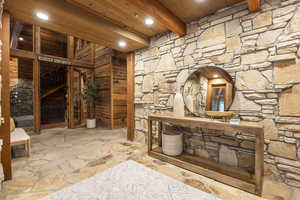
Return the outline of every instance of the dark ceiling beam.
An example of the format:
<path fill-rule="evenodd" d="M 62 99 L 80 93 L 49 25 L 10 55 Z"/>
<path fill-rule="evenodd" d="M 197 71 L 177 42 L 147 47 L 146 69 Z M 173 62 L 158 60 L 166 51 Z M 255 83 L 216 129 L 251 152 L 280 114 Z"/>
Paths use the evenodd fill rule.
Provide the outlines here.
<path fill-rule="evenodd" d="M 181 36 L 185 35 L 186 33 L 186 24 L 178 17 L 174 14 L 167 8 L 157 0 L 127 0 L 127 2 L 146 12 L 148 14 L 163 24 L 170 30 L 176 33 Z"/>
<path fill-rule="evenodd" d="M 129 52 L 137 49 L 144 48 L 149 46 L 149 39 L 141 35 L 125 30 L 121 27 L 110 23 L 103 19 L 102 19 L 95 15 L 77 7 L 62 0 L 28 0 L 24 1 L 18 0 L 10 0 L 5 2 L 5 9 L 8 10 L 15 19 L 26 23 L 33 24 L 58 32 L 74 36 L 98 44 L 124 52 Z M 50 17 L 49 21 L 42 21 L 35 16 L 37 11 L 47 12 Z M 125 40 L 128 44 L 126 48 L 121 48 L 117 45 L 119 40 Z"/>
<path fill-rule="evenodd" d="M 248 7 L 251 12 L 256 12 L 261 10 L 261 0 L 248 0 Z"/>

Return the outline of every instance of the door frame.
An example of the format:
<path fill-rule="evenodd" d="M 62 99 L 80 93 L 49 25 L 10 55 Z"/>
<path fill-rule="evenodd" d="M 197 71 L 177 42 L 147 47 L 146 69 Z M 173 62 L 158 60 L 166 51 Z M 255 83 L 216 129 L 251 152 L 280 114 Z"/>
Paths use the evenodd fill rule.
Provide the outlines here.
<path fill-rule="evenodd" d="M 134 73 L 135 65 L 135 59 L 134 52 L 132 52 L 127 55 L 127 139 L 131 141 L 133 141 L 135 138 L 135 109 L 134 100 L 135 82 L 135 75 L 134 77 L 135 71 Z"/>
<path fill-rule="evenodd" d="M 12 179 L 11 153 L 11 148 L 10 143 L 11 145 L 10 134 L 10 74 L 9 70 L 10 52 L 10 15 L 6 12 L 4 12 L 2 18 L 2 28 L 0 32 L 0 36 L 2 41 L 2 49 L 1 72 L 2 77 L 1 100 L 1 106 L 2 114 L 4 122 L 0 127 L 0 137 L 3 141 L 1 160 L 3 167 L 4 172 L 5 180 L 9 180 Z"/>

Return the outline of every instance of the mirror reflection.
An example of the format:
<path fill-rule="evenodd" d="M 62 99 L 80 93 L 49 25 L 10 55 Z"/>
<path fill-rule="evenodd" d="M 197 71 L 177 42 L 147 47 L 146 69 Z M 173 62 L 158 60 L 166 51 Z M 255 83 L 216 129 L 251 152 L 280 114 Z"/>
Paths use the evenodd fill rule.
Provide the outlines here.
<path fill-rule="evenodd" d="M 183 96 L 186 107 L 191 113 L 197 116 L 201 116 L 205 114 L 206 111 L 223 112 L 228 111 L 232 103 L 234 94 L 233 81 L 231 77 L 227 72 L 220 68 L 214 67 L 203 67 L 191 74 L 185 83 L 183 89 Z"/>

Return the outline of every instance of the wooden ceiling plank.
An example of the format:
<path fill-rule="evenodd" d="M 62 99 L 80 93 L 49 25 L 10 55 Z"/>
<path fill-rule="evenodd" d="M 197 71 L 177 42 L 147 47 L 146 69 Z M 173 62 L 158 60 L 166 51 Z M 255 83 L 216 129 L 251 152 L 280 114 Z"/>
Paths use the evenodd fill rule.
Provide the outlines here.
<path fill-rule="evenodd" d="M 125 30 L 118 26 L 110 23 L 90 13 L 64 1 L 58 0 L 47 0 L 43 1 L 31 0 L 22 1 L 16 0 L 11 0 L 6 2 L 5 9 L 9 11 L 15 19 L 32 24 L 36 24 L 42 27 L 58 32 L 71 35 L 80 38 L 115 49 L 125 52 L 129 52 L 141 48 L 149 47 L 149 40 L 141 35 Z M 43 11 L 48 13 L 50 17 L 50 21 L 43 21 L 38 19 L 35 15 L 37 11 Z M 120 48 L 118 45 L 118 40 L 125 40 L 129 45 L 125 48 Z"/>
<path fill-rule="evenodd" d="M 76 6 L 96 15 L 102 18 L 131 32 L 135 32 L 140 33 L 147 36 L 153 36 L 160 33 L 164 32 L 168 29 L 164 25 L 158 22 L 152 27 L 145 28 L 144 21 L 148 14 L 136 7 L 130 4 L 128 4 L 127 0 L 65 0 L 68 2 Z"/>
<path fill-rule="evenodd" d="M 248 0 L 248 7 L 251 12 L 256 12 L 261 10 L 261 0 Z"/>
<path fill-rule="evenodd" d="M 176 33 L 181 36 L 186 35 L 186 25 L 181 19 L 171 12 L 171 11 L 158 1 L 154 0 L 127 0 L 128 2 L 129 3 L 144 11 L 156 19 L 161 23 L 165 25 L 168 29 Z"/>

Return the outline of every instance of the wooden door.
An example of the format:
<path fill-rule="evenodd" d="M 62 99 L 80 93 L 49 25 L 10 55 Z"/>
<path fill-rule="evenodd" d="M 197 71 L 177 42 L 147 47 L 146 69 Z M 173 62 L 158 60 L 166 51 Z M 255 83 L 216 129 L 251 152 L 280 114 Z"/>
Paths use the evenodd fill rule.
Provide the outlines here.
<path fill-rule="evenodd" d="M 82 99 L 81 95 L 83 90 L 85 86 L 85 82 L 84 80 L 86 75 L 84 69 L 77 68 L 73 67 L 72 66 L 69 70 L 68 77 L 68 107 L 68 119 L 69 123 L 68 124 L 69 128 L 74 128 L 82 126 L 86 125 L 85 124 L 85 107 L 86 107 Z"/>
<path fill-rule="evenodd" d="M 77 69 L 74 69 L 73 76 L 73 82 L 72 86 L 73 92 L 73 112 L 74 126 L 76 126 L 76 127 L 81 125 L 82 117 L 82 112 L 81 114 L 82 109 L 81 92 L 81 71 Z"/>

